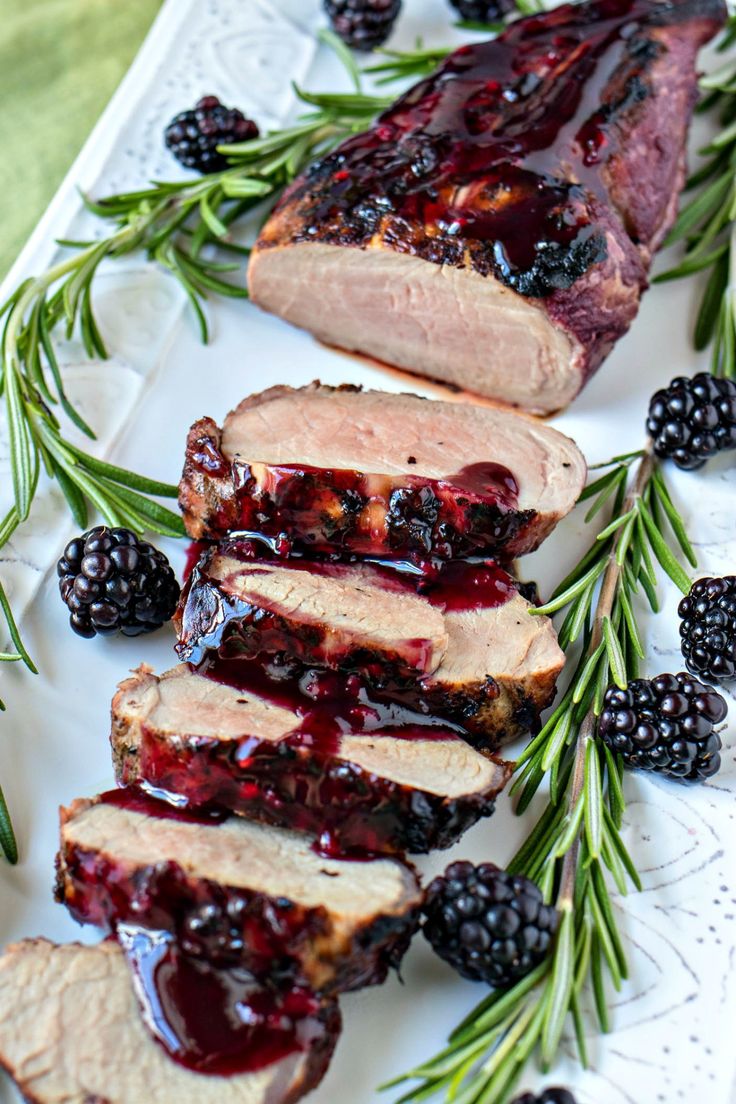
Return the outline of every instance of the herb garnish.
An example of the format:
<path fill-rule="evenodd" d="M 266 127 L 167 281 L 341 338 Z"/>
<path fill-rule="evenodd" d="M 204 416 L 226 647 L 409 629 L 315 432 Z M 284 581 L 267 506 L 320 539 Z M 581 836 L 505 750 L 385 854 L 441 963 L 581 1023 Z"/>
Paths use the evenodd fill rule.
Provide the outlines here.
<path fill-rule="evenodd" d="M 648 441 L 646 448 L 598 466 L 609 470 L 589 484 L 581 498 L 594 500 L 585 520 L 591 521 L 612 502 L 610 517 L 573 570 L 536 615 L 566 611 L 559 638 L 566 651 L 582 639 L 582 653 L 569 686 L 539 734 L 528 745 L 517 762 L 517 813 L 525 812 L 544 778 L 550 782 L 544 810 L 507 869 L 536 880 L 548 902 L 555 901 L 561 920 L 552 953 L 533 973 L 506 991 L 491 992 L 453 1033 L 444 1051 L 385 1087 L 417 1081 L 399 1100 L 405 1104 L 442 1094 L 454 1104 L 501 1104 L 509 1098 L 529 1058 L 537 1051 L 545 1071 L 556 1057 L 565 1023 L 571 1018 L 582 1065 L 588 1062 L 581 998 L 584 988 L 591 987 L 601 1031 L 609 1030 L 605 979 L 618 990 L 627 975 L 627 964 L 609 893 L 609 882 L 622 894 L 641 883 L 620 834 L 625 807 L 622 762 L 596 736 L 604 692 L 611 681 L 623 688 L 635 677 L 644 652 L 636 614 L 636 602 L 643 593 L 654 612 L 658 609 L 655 559 L 684 593 L 691 584 L 676 554 L 680 551 L 694 567 L 695 558 L 682 521 L 667 490 L 661 466 Z"/>
<path fill-rule="evenodd" d="M 686 248 L 683 260 L 675 267 L 656 277 L 654 282 L 663 282 L 711 270 L 702 295 L 693 333 L 695 350 L 702 351 L 712 343 L 712 374 L 728 377 L 736 377 L 736 63 L 730 61 L 714 74 L 701 78 L 700 85 L 706 94 L 698 107 L 699 111 L 717 111 L 719 120 L 719 131 L 713 140 L 699 152 L 706 160 L 686 184 L 686 191 L 697 190 L 697 195 L 683 206 L 665 245 L 685 241 Z M 718 50 L 723 51 L 736 43 L 736 15 L 731 15 Z"/>

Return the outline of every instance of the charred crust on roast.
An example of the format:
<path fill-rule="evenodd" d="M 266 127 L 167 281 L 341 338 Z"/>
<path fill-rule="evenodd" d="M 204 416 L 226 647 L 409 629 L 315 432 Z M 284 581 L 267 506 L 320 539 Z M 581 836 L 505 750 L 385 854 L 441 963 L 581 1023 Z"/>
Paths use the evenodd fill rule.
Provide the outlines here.
<path fill-rule="evenodd" d="M 337 940 L 325 907 L 305 908 L 286 898 L 275 899 L 265 894 L 218 884 L 208 879 L 188 876 L 177 862 L 159 863 L 129 871 L 111 855 L 91 851 L 66 843 L 58 860 L 57 900 L 66 904 L 73 916 L 82 922 L 91 921 L 109 931 L 118 923 L 135 922 L 174 931 L 186 953 L 222 965 L 241 964 L 262 981 L 306 983 L 326 995 L 383 983 L 391 967 L 399 963 L 419 923 L 419 905 L 407 908 L 403 913 L 375 918 L 370 915 L 352 931 L 349 943 Z M 252 950 L 252 935 L 258 931 L 257 950 Z M 114 900 L 106 891 L 109 884 L 115 884 Z M 243 939 L 246 930 L 251 938 Z"/>
<path fill-rule="evenodd" d="M 260 744 L 257 751 L 249 743 L 247 761 L 241 762 L 238 741 L 180 735 L 170 751 L 156 732 L 142 725 L 141 734 L 148 769 L 142 779 L 141 745 L 124 761 L 128 782 L 144 780 L 163 790 L 182 793 L 193 806 L 210 803 L 217 792 L 221 802 L 234 811 L 267 824 L 317 833 L 330 832 L 344 850 L 423 853 L 452 846 L 460 836 L 480 819 L 492 815 L 496 797 L 509 779 L 513 765 L 482 751 L 499 769 L 491 789 L 452 798 L 427 792 L 374 774 L 347 760 L 313 754 L 309 748 L 287 740 Z"/>
<path fill-rule="evenodd" d="M 179 499 L 188 533 L 196 539 L 221 536 L 232 530 L 259 530 L 270 536 L 287 531 L 294 510 L 308 514 L 310 528 L 295 542 L 303 548 L 324 545 L 349 549 L 354 535 L 360 536 L 366 512 L 374 501 L 384 510 L 385 550 L 454 558 L 466 556 L 480 548 L 489 549 L 520 539 L 535 522 L 536 510 L 501 507 L 494 503 L 471 501 L 453 489 L 438 490 L 442 483 L 427 480 L 423 485 L 397 485 L 394 477 L 385 476 L 386 492 L 375 492 L 372 499 L 362 492 L 367 479 L 364 472 L 333 472 L 327 469 L 311 471 L 283 469 L 279 475 L 279 492 L 260 490 L 251 465 L 237 459 L 228 465 L 227 475 L 219 467 L 215 475 L 205 472 L 197 460 L 201 439 L 197 423 L 190 433 Z M 353 485 L 338 485 L 349 479 Z"/>
<path fill-rule="evenodd" d="M 225 530 L 235 527 L 237 516 L 237 502 L 233 486 L 232 467 L 221 451 L 222 431 L 212 419 L 207 417 L 199 420 L 190 428 L 186 445 L 185 462 L 179 489 L 179 504 L 188 534 L 196 539 L 206 536 L 210 528 L 216 527 Z"/>

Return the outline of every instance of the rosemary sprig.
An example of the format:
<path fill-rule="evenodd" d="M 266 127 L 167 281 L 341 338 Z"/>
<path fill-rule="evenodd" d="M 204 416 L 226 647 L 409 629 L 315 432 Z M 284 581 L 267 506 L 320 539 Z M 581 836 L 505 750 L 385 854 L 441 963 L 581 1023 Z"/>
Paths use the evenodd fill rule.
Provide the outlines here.
<path fill-rule="evenodd" d="M 7 652 L 0 651 L 0 662 L 22 662 L 34 675 L 37 670 L 20 637 L 5 590 L 0 582 L 0 624 L 5 623 L 6 630 L 15 651 Z M 11 864 L 15 864 L 18 859 L 18 848 L 9 812 L 2 788 L 0 785 L 0 849 Z M 0 698 L 0 712 L 5 711 L 5 705 Z M 3 533 L 8 524 L 7 518 L 0 530 Z"/>
<path fill-rule="evenodd" d="M 173 536 L 184 535 L 180 517 L 151 500 L 149 496 L 175 497 L 177 489 L 98 460 L 64 439 L 55 409 L 62 411 L 85 435 L 95 436 L 68 399 L 52 338 L 60 328 L 67 338 L 78 332 L 90 357 L 105 358 L 108 354 L 94 316 L 91 290 L 101 263 L 140 250 L 174 274 L 192 303 L 204 340 L 208 335 L 202 303 L 211 294 L 246 297 L 245 279 L 233 282 L 226 277 L 242 263 L 217 260 L 212 247 L 247 256 L 248 250 L 233 241 L 231 227 L 236 220 L 276 197 L 314 157 L 327 151 L 351 133 L 366 126 L 390 101 L 385 97 L 364 95 L 359 89 L 359 77 L 351 59 L 350 70 L 357 87 L 354 93 L 317 95 L 299 91 L 302 101 L 313 109 L 291 126 L 252 141 L 225 148 L 232 165 L 220 173 L 180 183 L 156 182 L 142 190 L 84 202 L 93 213 L 116 224 L 116 229 L 103 239 L 87 242 L 62 242 L 74 252 L 38 277 L 26 280 L 0 308 L 0 318 L 5 317 L 0 368 L 0 391 L 7 407 L 15 510 L 0 530 L 0 547 L 28 516 L 42 467 L 59 483 L 78 525 L 86 524 L 89 503 L 110 523 Z"/>
<path fill-rule="evenodd" d="M 702 351 L 712 343 L 712 371 L 717 375 L 733 378 L 736 374 L 736 63 L 732 59 L 716 73 L 701 79 L 700 85 L 706 94 L 699 110 L 715 110 L 718 114 L 720 129 L 715 138 L 699 152 L 705 161 L 688 182 L 687 188 L 697 194 L 683 207 L 665 245 L 684 242 L 686 247 L 683 259 L 677 266 L 656 277 L 655 282 L 662 282 L 709 270 L 709 276 L 702 295 L 693 333 L 695 350 Z M 732 14 L 718 49 L 724 50 L 736 43 L 736 16 Z"/>
<path fill-rule="evenodd" d="M 273 199 L 316 155 L 325 152 L 351 133 L 366 126 L 389 100 L 356 92 L 348 94 L 299 94 L 304 102 L 316 108 L 291 127 L 227 149 L 233 167 L 191 182 L 156 183 L 142 190 L 85 202 L 92 212 L 117 224 L 117 230 L 99 241 L 72 244 L 75 252 L 39 277 L 25 281 L 0 310 L 6 316 L 0 380 L 8 414 L 14 496 L 18 522 L 26 520 L 36 489 L 41 464 L 59 482 L 77 522 L 84 523 L 88 500 L 112 523 L 172 535 L 183 535 L 180 518 L 143 497 L 149 495 L 175 496 L 177 488 L 152 481 L 95 459 L 63 439 L 53 407 L 58 406 L 76 426 L 90 437 L 94 434 L 68 400 L 51 336 L 61 326 L 69 338 L 78 330 L 89 356 L 108 356 L 94 316 L 90 289 L 101 262 L 140 250 L 170 271 L 181 284 L 197 315 L 203 339 L 207 339 L 207 323 L 201 303 L 211 294 L 246 297 L 244 279 L 235 284 L 225 279 L 240 263 L 216 261 L 208 247 L 216 246 L 247 255 L 248 250 L 231 240 L 231 223 L 264 202 Z"/>
<path fill-rule="evenodd" d="M 649 442 L 644 450 L 613 459 L 582 496 L 593 501 L 586 518 L 590 521 L 612 503 L 610 517 L 570 575 L 559 586 L 550 601 L 533 614 L 566 612 L 560 638 L 567 649 L 582 637 L 583 650 L 569 686 L 546 724 L 521 755 L 514 789 L 519 795 L 517 812 L 524 812 L 545 777 L 549 779 L 549 795 L 537 822 L 507 869 L 534 879 L 559 910 L 560 922 L 552 954 L 530 975 L 507 991 L 491 992 L 451 1034 L 447 1047 L 429 1061 L 391 1082 L 391 1086 L 416 1081 L 400 1102 L 425 1100 L 441 1093 L 454 1104 L 501 1104 L 509 1098 L 531 1056 L 536 1052 L 545 1071 L 554 1061 L 566 1023 L 571 1020 L 582 1065 L 588 1064 L 581 999 L 584 988 L 590 987 L 601 1031 L 609 1030 L 606 985 L 619 989 L 627 975 L 627 964 L 610 897 L 611 883 L 623 895 L 630 886 L 641 888 L 637 872 L 620 834 L 625 804 L 622 763 L 597 738 L 597 720 L 609 681 L 625 687 L 644 655 L 635 609 L 640 593 L 657 610 L 656 560 L 682 590 L 690 583 L 677 557 L 676 548 L 694 565 L 694 555 Z"/>
<path fill-rule="evenodd" d="M 453 51 L 451 47 L 424 48 L 420 40 L 413 51 L 402 51 L 383 49 L 374 51 L 383 59 L 366 67 L 363 72 L 374 77 L 376 85 L 380 86 L 411 78 L 417 80 L 430 75 L 445 59 Z M 497 26 L 488 30 L 498 30 Z"/>

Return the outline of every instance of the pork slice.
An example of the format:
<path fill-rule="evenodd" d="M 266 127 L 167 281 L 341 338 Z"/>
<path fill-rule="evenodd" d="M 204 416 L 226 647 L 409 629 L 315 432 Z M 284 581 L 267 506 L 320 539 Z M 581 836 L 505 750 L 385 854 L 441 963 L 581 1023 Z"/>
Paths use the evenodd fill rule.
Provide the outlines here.
<path fill-rule="evenodd" d="M 213 804 L 268 823 L 305 830 L 321 837 L 325 845 L 344 849 L 423 852 L 452 845 L 477 819 L 492 814 L 495 799 L 510 775 L 510 765 L 470 746 L 451 729 L 426 728 L 426 736 L 403 739 L 379 731 L 344 734 L 326 747 L 299 727 L 303 719 L 293 711 L 258 695 L 208 678 L 183 664 L 160 677 L 143 667 L 121 686 L 112 704 L 112 749 L 118 780 L 124 783 L 144 782 L 195 807 Z"/>
<path fill-rule="evenodd" d="M 323 857 L 312 848 L 309 836 L 231 816 L 222 823 L 185 815 L 136 791 L 120 790 L 93 800 L 79 800 L 61 811 L 61 843 L 57 866 L 57 896 L 77 919 L 115 932 L 120 924 L 132 923 L 173 933 L 185 951 L 215 961 L 238 962 L 260 980 L 305 984 L 314 990 L 336 992 L 384 982 L 390 966 L 398 965 L 415 930 L 422 894 L 414 869 L 397 859 L 381 858 L 359 863 Z"/>
<path fill-rule="evenodd" d="M 144 1026 L 123 952 L 118 945 L 110 941 L 96 946 L 59 945 L 38 938 L 10 946 L 0 960 L 0 1065 L 8 1071 L 28 1104 L 177 1104 L 195 1100 L 203 1104 L 292 1104 L 314 1088 L 324 1075 L 339 1033 L 339 1012 L 331 1001 L 323 1005 L 321 1030 L 308 1050 L 293 1054 L 260 1070 L 226 1077 L 198 1074 L 172 1060 Z"/>
<path fill-rule="evenodd" d="M 380 662 L 401 672 L 424 673 L 436 670 L 448 645 L 442 612 L 398 582 L 393 585 L 387 576 L 362 565 L 267 563 L 244 559 L 214 549 L 197 564 L 185 589 L 176 620 L 179 637 L 177 651 L 181 659 L 198 663 L 209 648 L 218 648 L 225 634 L 237 634 L 238 646 L 248 654 L 285 651 L 307 662 L 335 667 L 349 661 L 350 667 Z"/>
<path fill-rule="evenodd" d="M 314 662 L 358 673 L 385 698 L 398 700 L 424 713 L 433 712 L 464 725 L 473 744 L 491 750 L 534 729 L 542 710 L 550 704 L 565 660 L 549 617 L 530 614 L 531 604 L 518 593 L 516 580 L 493 563 L 492 605 L 477 601 L 470 564 L 466 579 L 453 564 L 456 573 L 452 597 L 467 601 L 468 609 L 446 608 L 441 582 L 419 595 L 416 581 L 370 564 L 332 565 L 289 560 L 262 564 L 254 576 L 257 561 L 242 559 L 238 546 L 209 549 L 193 572 L 183 594 L 177 648 L 181 658 L 198 663 L 214 652 L 230 655 L 281 652 L 308 665 Z M 426 644 L 431 632 L 436 644 L 431 650 Z"/>
<path fill-rule="evenodd" d="M 687 130 L 697 91 L 696 51 L 722 27 L 727 11 L 722 0 L 587 0 L 515 21 L 498 39 L 461 48 L 386 111 L 366 133 L 352 137 L 313 166 L 289 189 L 262 232 L 249 269 L 250 298 L 265 309 L 333 344 L 535 412 L 549 413 L 568 404 L 635 318 L 652 255 L 673 222 L 683 181 Z"/>
<path fill-rule="evenodd" d="M 378 556 L 405 554 L 450 558 L 485 549 L 508 557 L 533 550 L 573 507 L 585 482 L 585 462 L 575 443 L 554 429 L 510 410 L 470 404 L 429 401 L 410 394 L 390 394 L 351 387 L 333 388 L 315 384 L 299 389 L 275 387 L 246 399 L 226 418 L 222 431 L 207 417 L 190 429 L 179 496 L 185 523 L 192 537 L 221 537 L 233 530 L 253 530 L 277 539 L 285 536 L 305 549 Z"/>
<path fill-rule="evenodd" d="M 448 646 L 438 669 L 424 680 L 426 699 L 430 705 L 460 719 L 476 745 L 491 750 L 527 734 L 538 727 L 540 713 L 554 700 L 557 680 L 564 667 L 565 657 L 559 646 L 553 624 L 548 617 L 530 614 L 531 604 L 521 594 L 516 594 L 502 607 L 445 612 L 445 627 L 448 633 Z"/>

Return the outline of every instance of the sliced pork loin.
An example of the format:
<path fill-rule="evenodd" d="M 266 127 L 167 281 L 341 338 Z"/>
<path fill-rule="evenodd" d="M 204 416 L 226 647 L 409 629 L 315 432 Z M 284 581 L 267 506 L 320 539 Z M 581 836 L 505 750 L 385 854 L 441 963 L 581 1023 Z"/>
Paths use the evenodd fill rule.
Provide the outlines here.
<path fill-rule="evenodd" d="M 178 653 L 181 659 L 199 663 L 209 649 L 218 649 L 224 638 L 237 634 L 239 648 L 247 654 L 284 651 L 314 665 L 364 667 L 378 662 L 400 673 L 421 674 L 434 671 L 439 665 L 449 642 L 442 611 L 414 592 L 411 587 L 381 571 L 362 565 L 323 564 L 294 561 L 261 562 L 251 556 L 213 549 L 202 558 L 191 574 L 176 620 L 179 633 Z"/>
<path fill-rule="evenodd" d="M 469 404 L 429 401 L 410 394 L 389 394 L 350 387 L 332 388 L 314 384 L 297 390 L 279 386 L 245 399 L 227 418 L 221 431 L 209 417 L 198 421 L 189 432 L 179 499 L 188 533 L 195 538 L 219 538 L 234 530 L 251 530 L 313 550 L 379 556 L 410 553 L 447 559 L 480 550 L 512 556 L 533 550 L 573 507 L 585 482 L 585 461 L 574 443 L 554 429 L 507 410 Z"/>
<path fill-rule="evenodd" d="M 328 342 L 535 412 L 549 413 L 568 404 L 634 319 L 652 255 L 672 223 L 684 177 L 684 143 L 697 89 L 696 51 L 720 29 L 727 15 L 723 0 L 588 0 L 517 20 L 496 40 L 462 47 L 379 118 L 367 133 L 352 137 L 312 167 L 288 191 L 264 229 L 250 263 L 249 284 L 253 302 Z"/>
<path fill-rule="evenodd" d="M 291 1104 L 316 1087 L 326 1070 L 340 1030 L 339 1012 L 333 1002 L 324 1002 L 318 1015 L 311 1020 L 308 1039 L 297 1050 L 263 1068 L 227 1076 L 200 1074 L 173 1060 L 149 1032 L 141 1016 L 129 968 L 121 948 L 114 941 L 95 946 L 56 945 L 41 939 L 25 941 L 9 947 L 0 961 L 0 1066 L 8 1070 L 28 1104 L 179 1104 L 195 1100 L 200 1104 Z"/>
<path fill-rule="evenodd" d="M 531 730 L 554 695 L 556 680 L 565 663 L 550 619 L 530 614 L 531 604 L 519 594 L 517 582 L 494 561 L 446 565 L 433 580 L 420 581 L 376 565 L 357 563 L 347 565 L 294 560 L 259 562 L 256 542 L 230 543 L 222 548 L 212 547 L 202 556 L 185 589 L 178 617 L 180 658 L 199 664 L 209 653 L 257 655 L 260 651 L 283 653 L 307 664 L 321 664 L 358 672 L 385 697 L 393 696 L 424 713 L 432 712 L 461 722 L 476 745 L 491 750 Z"/>
<path fill-rule="evenodd" d="M 492 814 L 496 797 L 509 778 L 511 766 L 471 747 L 450 728 L 411 728 L 403 736 L 394 729 L 353 733 L 336 718 L 335 729 L 324 733 L 322 720 L 312 729 L 309 718 L 266 696 L 219 682 L 182 665 L 159 678 L 144 667 L 120 686 L 112 705 L 112 749 L 118 780 L 124 783 L 144 782 L 195 807 L 214 805 L 272 824 L 301 829 L 319 835 L 324 848 L 422 852 L 450 846 L 480 818 Z"/>
<path fill-rule="evenodd" d="M 57 866 L 57 896 L 80 922 L 92 923 L 110 932 L 131 923 L 172 932 L 184 952 L 215 962 L 239 962 L 257 978 L 305 984 L 314 990 L 336 992 L 384 982 L 390 966 L 398 964 L 414 932 L 423 895 L 414 869 L 397 859 L 382 858 L 360 863 L 322 857 L 312 848 L 309 836 L 232 817 L 217 821 L 182 813 L 137 791 L 122 789 L 93 800 L 79 800 L 61 812 L 61 843 Z"/>

